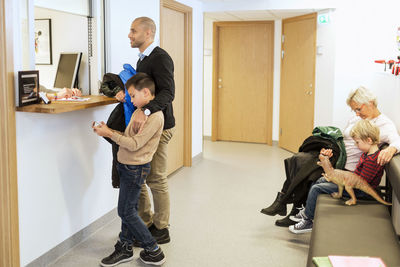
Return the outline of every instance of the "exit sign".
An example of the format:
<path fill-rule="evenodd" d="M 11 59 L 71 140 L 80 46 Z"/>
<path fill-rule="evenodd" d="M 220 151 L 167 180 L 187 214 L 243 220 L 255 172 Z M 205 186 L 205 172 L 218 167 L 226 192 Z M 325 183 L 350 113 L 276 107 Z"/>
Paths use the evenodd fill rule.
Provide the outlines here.
<path fill-rule="evenodd" d="M 318 17 L 318 23 L 321 24 L 326 24 L 330 23 L 330 15 L 328 14 L 319 14 Z"/>

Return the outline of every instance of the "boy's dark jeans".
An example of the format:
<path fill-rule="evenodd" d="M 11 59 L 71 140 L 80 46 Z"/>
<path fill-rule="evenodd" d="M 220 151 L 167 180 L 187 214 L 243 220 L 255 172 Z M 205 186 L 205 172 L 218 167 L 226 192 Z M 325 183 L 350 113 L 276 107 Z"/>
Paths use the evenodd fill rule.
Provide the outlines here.
<path fill-rule="evenodd" d="M 119 236 L 121 241 L 132 245 L 134 239 L 138 240 L 146 250 L 151 250 L 157 245 L 155 240 L 142 220 L 139 216 L 137 211 L 138 207 L 138 203 L 141 187 L 150 171 L 150 163 L 142 165 L 129 165 L 118 163 L 117 167 L 120 179 L 120 184 L 118 204 L 118 214 L 121 218 L 122 221 L 121 232 Z"/>
<path fill-rule="evenodd" d="M 317 199 L 320 194 L 330 194 L 336 192 L 338 192 L 338 186 L 335 184 L 331 182 L 327 182 L 325 178 L 323 177 L 322 177 L 316 181 L 311 188 L 308 194 L 308 198 L 307 198 L 305 210 L 305 214 L 308 218 L 313 220 L 315 212 Z M 354 191 L 356 198 L 360 198 L 369 199 L 369 195 L 362 191 L 357 189 L 354 189 Z M 346 197 L 350 197 L 350 196 L 344 189 L 343 191 L 343 196 Z"/>

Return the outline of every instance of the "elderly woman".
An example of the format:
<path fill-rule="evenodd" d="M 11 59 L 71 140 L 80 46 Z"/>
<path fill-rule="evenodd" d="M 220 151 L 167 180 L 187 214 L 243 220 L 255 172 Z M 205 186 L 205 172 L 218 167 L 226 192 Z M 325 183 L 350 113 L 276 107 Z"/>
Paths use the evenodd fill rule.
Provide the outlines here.
<path fill-rule="evenodd" d="M 349 121 L 343 132 L 344 137 L 343 141 L 344 141 L 347 157 L 345 169 L 350 171 L 354 171 L 362 153 L 358 148 L 350 135 L 350 131 L 357 122 L 362 119 L 367 119 L 374 123 L 380 130 L 380 142 L 389 144 L 389 146 L 381 151 L 378 158 L 378 163 L 383 165 L 390 161 L 394 154 L 400 151 L 400 137 L 394 124 L 389 118 L 378 110 L 376 96 L 370 91 L 364 87 L 359 87 L 348 95 L 347 103 L 356 114 Z M 272 205 L 262 210 L 262 213 L 273 216 L 277 214 L 282 214 L 283 211 L 286 212 L 286 206 L 288 202 L 288 197 L 284 195 L 286 193 L 291 181 L 286 180 L 281 191 Z M 296 207 L 300 206 L 299 203 L 294 203 L 292 212 L 285 218 L 276 222 L 277 226 L 285 226 L 287 227 L 296 223 L 295 221 L 290 220 L 289 216 L 294 215 L 297 213 Z M 329 150 L 322 149 L 321 153 L 329 156 Z M 309 227 L 311 232 L 312 224 Z"/>

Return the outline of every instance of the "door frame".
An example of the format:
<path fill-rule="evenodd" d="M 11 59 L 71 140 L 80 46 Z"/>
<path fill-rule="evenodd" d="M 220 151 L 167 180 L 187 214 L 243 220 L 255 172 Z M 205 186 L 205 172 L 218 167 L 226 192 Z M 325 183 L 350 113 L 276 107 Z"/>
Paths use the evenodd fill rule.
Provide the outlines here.
<path fill-rule="evenodd" d="M 220 27 L 240 25 L 270 24 L 272 25 L 273 32 L 272 33 L 272 37 L 269 44 L 271 57 L 270 68 L 271 72 L 268 74 L 269 78 L 269 83 L 268 88 L 270 88 L 269 92 L 267 92 L 268 102 L 268 108 L 267 125 L 268 129 L 266 144 L 272 145 L 273 109 L 273 80 L 274 58 L 274 21 L 231 21 L 227 22 L 213 22 L 213 64 L 212 87 L 212 130 L 211 141 L 217 141 L 218 131 L 218 80 L 219 72 L 218 74 L 219 64 L 219 55 L 218 51 L 219 47 L 219 31 Z"/>
<path fill-rule="evenodd" d="M 162 7 L 168 8 L 184 14 L 185 33 L 184 40 L 185 38 L 184 48 L 185 46 L 184 53 L 185 58 L 184 61 L 184 128 L 184 145 L 183 165 L 189 168 L 192 164 L 192 8 L 172 0 L 160 0 L 160 25 L 162 22 L 162 13 L 161 11 Z M 162 32 L 160 29 L 160 45 L 162 48 Z"/>
<path fill-rule="evenodd" d="M 14 51 L 12 35 L 13 37 L 13 5 L 12 0 L 5 0 L 0 2 L 0 140 L 2 151 L 0 154 L 0 208 L 0 266 L 9 266 L 16 267 L 20 265 L 19 236 L 18 197 L 17 168 L 16 137 L 15 104 L 14 71 L 14 63 L 13 59 Z"/>
<path fill-rule="evenodd" d="M 284 35 L 284 31 L 285 23 L 292 22 L 300 21 L 306 19 L 314 19 L 316 24 L 317 17 L 318 15 L 316 12 L 312 13 L 299 16 L 283 19 L 282 22 L 281 41 Z M 316 37 L 317 31 L 317 27 L 315 27 L 314 53 L 314 68 L 312 76 L 313 76 L 313 91 L 312 93 L 314 98 L 313 105 L 313 114 L 312 123 L 314 126 L 315 118 L 315 87 L 316 79 L 315 81 L 316 75 L 316 51 L 317 35 Z M 282 147 L 280 136 L 281 136 L 281 111 L 280 109 L 279 111 L 279 131 L 278 146 L 283 149 L 287 150 L 288 149 Z M 281 93 L 281 89 L 283 77 L 282 78 L 283 68 L 283 60 L 281 56 L 280 69 L 280 95 L 282 95 Z M 284 51 L 284 44 L 285 43 L 281 42 L 281 51 Z M 281 109 L 282 105 L 280 103 L 279 107 Z M 294 151 L 289 151 L 292 152 Z"/>

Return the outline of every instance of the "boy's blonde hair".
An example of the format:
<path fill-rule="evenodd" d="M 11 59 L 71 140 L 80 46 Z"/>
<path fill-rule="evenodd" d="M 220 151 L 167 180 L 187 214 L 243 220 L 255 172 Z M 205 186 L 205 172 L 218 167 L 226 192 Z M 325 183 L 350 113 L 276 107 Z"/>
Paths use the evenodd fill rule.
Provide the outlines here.
<path fill-rule="evenodd" d="M 353 127 L 350 132 L 351 137 L 354 138 L 358 138 L 364 141 L 367 141 L 369 137 L 371 139 L 373 143 L 374 144 L 379 144 L 379 140 L 380 132 L 379 128 L 373 123 L 368 120 L 359 120 Z"/>

